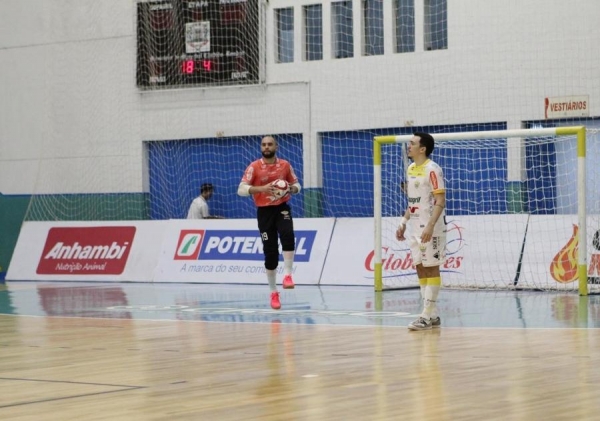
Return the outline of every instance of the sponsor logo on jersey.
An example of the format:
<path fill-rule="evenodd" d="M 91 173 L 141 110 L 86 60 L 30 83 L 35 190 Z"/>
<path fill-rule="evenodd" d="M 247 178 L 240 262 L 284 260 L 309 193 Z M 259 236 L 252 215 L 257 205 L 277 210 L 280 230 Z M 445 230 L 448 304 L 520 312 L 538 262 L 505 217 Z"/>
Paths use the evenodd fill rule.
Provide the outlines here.
<path fill-rule="evenodd" d="M 438 188 L 438 180 L 436 175 L 434 171 L 431 171 L 429 175 L 430 179 L 430 182 L 432 186 L 432 190 L 437 190 Z"/>
<path fill-rule="evenodd" d="M 243 181 L 249 183 L 251 183 L 254 175 L 254 168 L 253 166 L 249 166 L 247 170 L 245 175 L 244 176 Z"/>
<path fill-rule="evenodd" d="M 263 246 L 259 232 L 255 230 L 181 230 L 175 252 L 174 260 L 222 260 L 257 261 L 264 261 Z M 296 239 L 295 262 L 309 262 L 317 231 L 313 230 L 295 230 Z"/>
<path fill-rule="evenodd" d="M 100 227 L 54 227 L 49 230 L 36 272 L 38 274 L 80 275 L 101 274 L 121 274 L 124 270 L 134 238 L 136 230 L 136 226 L 104 226 Z"/>

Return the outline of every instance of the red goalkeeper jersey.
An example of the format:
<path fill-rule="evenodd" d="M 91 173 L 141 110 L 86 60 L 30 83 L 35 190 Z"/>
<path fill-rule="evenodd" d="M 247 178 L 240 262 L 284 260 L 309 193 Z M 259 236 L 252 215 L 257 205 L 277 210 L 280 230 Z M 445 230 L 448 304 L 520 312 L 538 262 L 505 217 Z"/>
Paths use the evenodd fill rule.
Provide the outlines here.
<path fill-rule="evenodd" d="M 297 183 L 298 179 L 295 174 L 291 165 L 288 161 L 277 158 L 273 164 L 266 163 L 263 158 L 253 161 L 247 168 L 241 181 L 251 186 L 262 186 L 279 179 L 285 180 L 291 185 Z M 290 194 L 278 199 L 268 193 L 259 193 L 253 195 L 254 203 L 259 207 L 278 205 L 287 202 L 290 198 Z"/>

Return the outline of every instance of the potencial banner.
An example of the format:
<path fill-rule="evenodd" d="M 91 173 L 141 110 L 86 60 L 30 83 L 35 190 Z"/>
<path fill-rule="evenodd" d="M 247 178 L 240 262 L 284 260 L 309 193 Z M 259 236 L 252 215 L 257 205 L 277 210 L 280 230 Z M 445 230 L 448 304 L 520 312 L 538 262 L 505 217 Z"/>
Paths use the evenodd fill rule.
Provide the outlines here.
<path fill-rule="evenodd" d="M 266 283 L 266 276 L 262 243 L 256 220 L 245 219 L 241 220 L 170 220 L 165 234 L 154 279 L 159 282 L 239 283 L 262 284 Z M 296 246 L 293 273 L 294 281 L 298 284 L 318 284 L 327 253 L 334 224 L 334 218 L 299 218 L 294 220 Z M 283 262 L 281 254 L 277 270 L 279 283 L 283 274 Z"/>

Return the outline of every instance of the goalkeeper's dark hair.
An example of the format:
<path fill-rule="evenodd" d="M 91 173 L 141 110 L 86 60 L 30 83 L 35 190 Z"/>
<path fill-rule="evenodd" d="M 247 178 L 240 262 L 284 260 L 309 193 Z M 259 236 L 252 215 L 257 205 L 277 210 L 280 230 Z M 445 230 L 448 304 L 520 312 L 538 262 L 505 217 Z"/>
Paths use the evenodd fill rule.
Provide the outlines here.
<path fill-rule="evenodd" d="M 205 183 L 201 185 L 201 193 L 212 191 L 215 189 L 211 183 Z"/>
<path fill-rule="evenodd" d="M 277 144 L 278 146 L 278 141 L 275 135 L 267 134 L 268 135 L 264 135 L 261 139 L 261 140 L 267 137 L 268 137 L 272 138 L 276 146 Z"/>
<path fill-rule="evenodd" d="M 423 132 L 417 132 L 413 133 L 414 136 L 418 136 L 420 139 L 420 146 L 426 148 L 426 156 L 429 157 L 432 152 L 433 152 L 435 143 L 434 138 L 430 134 Z"/>

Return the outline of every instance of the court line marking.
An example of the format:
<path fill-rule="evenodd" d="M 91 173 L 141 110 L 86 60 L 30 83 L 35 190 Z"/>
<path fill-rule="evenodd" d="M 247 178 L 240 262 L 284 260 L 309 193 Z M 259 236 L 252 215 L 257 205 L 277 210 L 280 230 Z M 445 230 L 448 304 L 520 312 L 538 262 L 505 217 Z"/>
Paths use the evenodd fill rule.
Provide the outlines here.
<path fill-rule="evenodd" d="M 99 392 L 62 396 L 64 397 L 50 398 L 30 401 L 11 403 L 13 404 L 0 405 L 0 409 L 5 408 L 50 402 L 85 397 L 114 393 L 147 388 L 146 386 L 139 386 L 117 385 L 98 383 L 68 381 L 52 380 L 36 379 L 18 378 L 14 378 L 0 377 L 0 380 L 19 381 L 50 383 L 57 383 L 72 384 L 93 386 L 112 387 L 121 387 L 121 389 Z"/>
<path fill-rule="evenodd" d="M 75 384 L 80 385 L 103 386 L 111 387 L 134 388 L 143 388 L 146 386 L 138 386 L 118 384 L 112 384 L 89 382 L 84 382 L 64 380 L 59 380 L 37 379 L 13 377 L 0 377 L 0 380 L 26 381 L 31 382 L 50 383 L 54 383 Z"/>
<path fill-rule="evenodd" d="M 32 315 L 7 314 L 0 313 L 0 317 L 4 316 L 11 317 L 25 317 L 38 318 L 61 319 L 75 319 L 105 321 L 154 322 L 199 323 L 214 323 L 229 324 L 272 325 L 274 321 L 224 321 L 208 320 L 186 319 L 146 319 L 142 318 L 132 319 L 128 319 L 104 317 L 62 316 Z M 534 330 L 600 330 L 600 326 L 580 327 L 513 327 L 481 326 L 443 326 L 440 330 Z M 304 323 L 290 323 L 280 320 L 279 322 L 283 325 L 295 326 L 322 327 L 359 328 L 381 328 L 406 329 L 406 325 L 401 325 L 379 324 L 375 323 L 358 325 L 352 324 L 316 323 L 312 324 Z M 110 326 L 105 327 L 110 328 Z"/>

